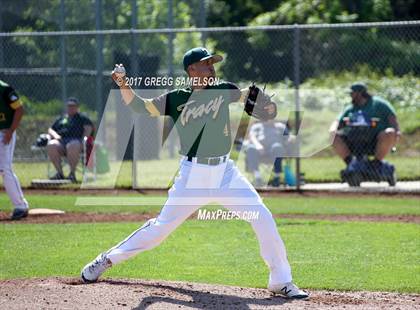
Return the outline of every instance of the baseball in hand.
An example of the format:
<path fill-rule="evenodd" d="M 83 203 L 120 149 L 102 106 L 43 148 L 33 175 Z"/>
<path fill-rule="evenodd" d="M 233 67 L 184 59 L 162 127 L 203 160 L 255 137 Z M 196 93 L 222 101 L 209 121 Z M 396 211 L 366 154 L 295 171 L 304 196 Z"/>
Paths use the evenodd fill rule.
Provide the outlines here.
<path fill-rule="evenodd" d="M 126 71 L 123 65 L 124 64 L 116 64 L 114 69 L 113 74 L 114 72 L 117 78 L 122 78 L 126 75 Z"/>

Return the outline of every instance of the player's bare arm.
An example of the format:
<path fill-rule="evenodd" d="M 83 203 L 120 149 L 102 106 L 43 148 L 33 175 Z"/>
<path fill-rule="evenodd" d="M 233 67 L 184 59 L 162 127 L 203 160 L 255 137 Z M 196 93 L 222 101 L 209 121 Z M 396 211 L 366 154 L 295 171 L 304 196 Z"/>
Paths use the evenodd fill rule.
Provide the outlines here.
<path fill-rule="evenodd" d="M 396 133 L 396 137 L 397 141 L 398 142 L 401 136 L 401 133 L 399 124 L 396 116 L 394 115 L 390 115 L 388 119 L 389 122 L 393 128 L 395 128 Z"/>
<path fill-rule="evenodd" d="M 54 129 L 50 128 L 48 130 L 48 134 L 54 139 L 59 140 L 61 139 L 61 135 L 58 134 Z"/>
<path fill-rule="evenodd" d="M 132 101 L 136 95 L 129 85 L 125 82 L 126 75 L 126 71 L 123 65 L 124 64 L 116 64 L 114 69 L 111 74 L 112 78 L 117 85 L 119 86 L 123 100 L 126 105 L 129 105 Z"/>
<path fill-rule="evenodd" d="M 8 144 L 9 144 L 13 134 L 16 129 L 18 128 L 24 113 L 24 111 L 23 106 L 19 106 L 15 111 L 12 123 L 9 129 L 5 130 L 5 132 L 3 136 L 3 143 Z"/>
<path fill-rule="evenodd" d="M 338 132 L 336 131 L 340 129 L 340 125 L 338 120 L 334 120 L 331 125 L 329 129 L 330 139 L 334 139 L 337 133 Z"/>
<path fill-rule="evenodd" d="M 151 116 L 158 116 L 160 115 L 153 106 L 152 100 L 150 99 L 143 98 L 138 95 L 134 91 L 126 81 L 126 71 L 123 64 L 116 64 L 114 69 L 112 72 L 112 78 L 119 87 L 123 101 L 124 105 L 130 105 L 133 101 L 136 96 L 139 99 L 138 102 L 142 103 L 146 108 L 149 112 Z"/>
<path fill-rule="evenodd" d="M 83 128 L 84 128 L 84 132 L 83 133 L 84 137 L 88 137 L 92 134 L 93 130 L 92 126 L 90 125 L 84 125 Z"/>

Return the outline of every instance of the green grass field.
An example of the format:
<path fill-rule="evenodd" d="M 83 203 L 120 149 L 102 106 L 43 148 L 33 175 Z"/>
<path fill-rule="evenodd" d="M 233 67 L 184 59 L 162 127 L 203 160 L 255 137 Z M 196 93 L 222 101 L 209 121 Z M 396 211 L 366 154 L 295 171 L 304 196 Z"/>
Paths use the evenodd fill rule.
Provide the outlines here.
<path fill-rule="evenodd" d="M 309 220 L 276 219 L 279 230 L 286 244 L 295 280 L 301 286 L 307 288 L 349 290 L 376 290 L 420 293 L 420 225 L 412 223 L 368 222 L 339 222 L 319 220 Z M 202 282 L 253 287 L 266 287 L 268 272 L 258 253 L 258 244 L 249 224 L 238 221 L 210 221 L 188 220 L 160 246 L 111 269 L 105 276 Z M 81 267 L 98 254 L 120 241 L 138 227 L 142 223 L 98 223 L 90 224 L 0 224 L 0 278 L 42 277 L 49 276 L 78 276 Z M 313 197 L 284 196 L 277 198 L 266 198 L 265 202 L 273 213 L 306 214 L 420 214 L 420 206 L 418 198 L 372 197 Z M 32 207 L 60 208 L 67 211 L 82 212 L 158 212 L 159 206 L 74 206 L 76 196 L 46 195 L 27 195 Z M 2 193 L 0 200 L 3 210 L 11 210 L 6 196 Z"/>
<path fill-rule="evenodd" d="M 139 187 L 149 187 L 166 188 L 176 173 L 179 163 L 178 159 L 174 160 L 160 159 L 161 160 L 139 161 L 137 165 Z M 305 173 L 305 182 L 339 182 L 339 171 L 344 168 L 344 163 L 336 157 L 324 157 L 320 158 L 314 158 L 302 159 L 301 171 Z M 110 184 L 110 188 L 114 186 L 113 180 L 116 180 L 115 186 L 127 188 L 131 188 L 132 184 L 132 164 L 130 161 L 122 162 L 121 168 L 116 164 L 111 164 L 111 173 L 98 176 L 98 184 Z M 33 179 L 46 178 L 47 174 L 47 162 L 30 163 L 18 162 L 14 164 L 16 174 L 17 174 L 23 187 L 28 187 Z M 398 178 L 400 180 L 420 180 L 420 161 L 416 158 L 400 157 L 392 155 L 387 159 L 396 166 Z M 241 171 L 245 171 L 244 166 L 244 162 L 240 158 L 238 165 Z M 70 185 L 70 187 L 78 187 L 81 185 Z M 81 173 L 77 176 L 81 181 Z"/>

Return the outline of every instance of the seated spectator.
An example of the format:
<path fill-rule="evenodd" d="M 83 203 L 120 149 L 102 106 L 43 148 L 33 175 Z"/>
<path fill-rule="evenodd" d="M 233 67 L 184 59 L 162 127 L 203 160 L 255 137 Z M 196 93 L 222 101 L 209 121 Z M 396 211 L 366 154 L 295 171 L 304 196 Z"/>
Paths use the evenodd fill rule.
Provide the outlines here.
<path fill-rule="evenodd" d="M 270 180 L 269 185 L 274 186 L 280 186 L 280 174 L 282 171 L 282 161 L 281 156 L 285 151 L 286 143 L 290 142 L 293 138 L 289 133 L 287 126 L 279 121 L 271 120 L 270 121 L 254 123 L 251 127 L 249 133 L 249 138 L 246 150 L 246 163 L 247 171 L 253 172 L 254 178 L 254 184 L 257 186 L 263 186 L 261 175 L 259 169 L 259 164 L 262 162 L 274 163 L 273 168 L 273 173 L 274 177 Z"/>
<path fill-rule="evenodd" d="M 343 160 L 348 166 L 352 161 L 354 156 L 360 158 L 366 155 L 374 155 L 374 159 L 371 163 L 373 168 L 379 168 L 384 164 L 383 160 L 386 156 L 396 144 L 400 136 L 400 130 L 395 111 L 389 102 L 379 97 L 370 95 L 365 84 L 359 82 L 353 84 L 350 88 L 350 95 L 352 99 L 352 105 L 347 108 L 331 126 L 330 133 L 334 136 L 333 145 L 334 150 Z"/>
<path fill-rule="evenodd" d="M 79 104 L 77 98 L 69 98 L 66 103 L 67 107 L 67 111 L 66 115 L 59 117 L 47 131 L 51 138 L 47 145 L 48 155 L 57 172 L 51 179 L 64 179 L 64 176 L 61 163 L 61 157 L 66 157 L 70 167 L 70 173 L 67 178 L 73 182 L 76 182 L 76 177 L 75 173 L 77 165 L 80 159 L 80 155 L 83 149 L 82 145 L 83 137 L 92 135 L 93 125 L 89 118 L 79 112 Z"/>

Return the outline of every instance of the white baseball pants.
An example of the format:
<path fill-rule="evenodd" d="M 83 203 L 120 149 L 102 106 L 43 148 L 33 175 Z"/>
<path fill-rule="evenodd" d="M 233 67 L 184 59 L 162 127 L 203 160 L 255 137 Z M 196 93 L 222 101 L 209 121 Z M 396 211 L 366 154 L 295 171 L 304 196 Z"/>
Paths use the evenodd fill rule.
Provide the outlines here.
<path fill-rule="evenodd" d="M 17 177 L 14 173 L 12 167 L 13 156 L 16 139 L 16 133 L 14 132 L 10 141 L 9 144 L 3 144 L 3 132 L 4 131 L 0 130 L 0 173 L 3 178 L 3 185 L 15 208 L 25 209 L 28 208 L 28 203 L 24 197 L 19 181 Z"/>
<path fill-rule="evenodd" d="M 173 185 L 168 193 L 168 198 L 158 217 L 149 220 L 141 227 L 117 245 L 106 252 L 107 257 L 114 264 L 121 262 L 143 251 L 150 250 L 158 245 L 173 231 L 193 213 L 202 206 L 212 202 L 220 204 L 229 210 L 237 212 L 252 211 L 258 212 L 258 218 L 249 221 L 257 237 L 260 248 L 260 254 L 270 269 L 270 283 L 284 283 L 292 281 L 291 270 L 287 257 L 285 246 L 279 234 L 274 220 L 271 213 L 263 203 L 259 195 L 237 168 L 232 160 L 215 166 L 206 165 L 189 162 L 184 159 L 181 163 L 180 171 Z"/>

